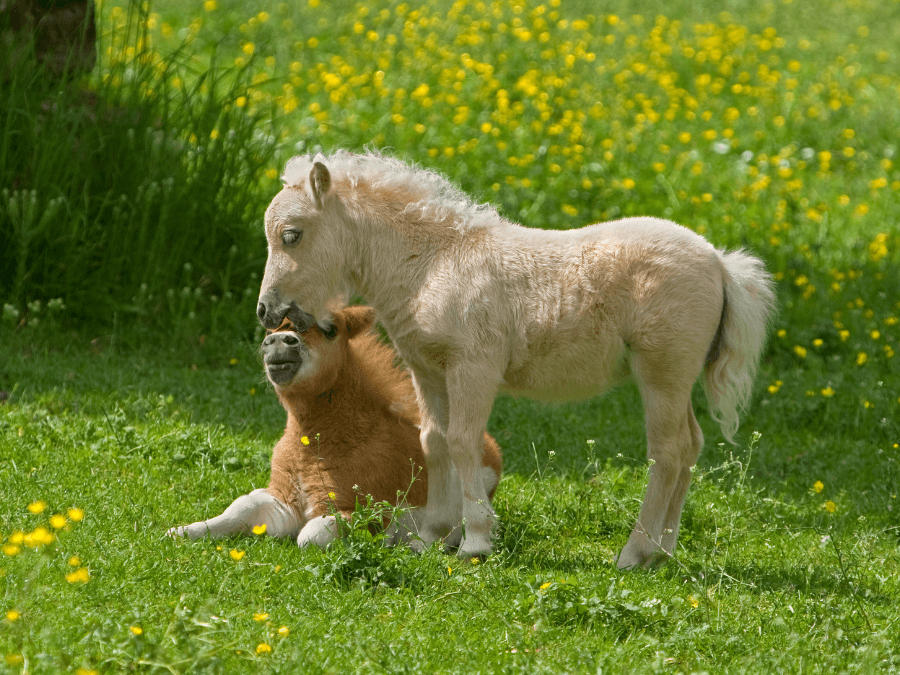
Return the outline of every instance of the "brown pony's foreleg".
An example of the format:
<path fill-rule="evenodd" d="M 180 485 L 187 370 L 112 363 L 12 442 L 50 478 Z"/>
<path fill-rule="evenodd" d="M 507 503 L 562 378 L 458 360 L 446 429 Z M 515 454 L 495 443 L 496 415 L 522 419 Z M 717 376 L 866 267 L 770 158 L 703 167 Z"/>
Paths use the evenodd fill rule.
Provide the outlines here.
<path fill-rule="evenodd" d="M 239 497 L 220 515 L 204 521 L 199 521 L 186 526 L 174 527 L 167 531 L 168 536 L 183 536 L 193 539 L 205 537 L 224 537 L 238 534 L 249 535 L 255 527 L 265 525 L 264 534 L 277 537 L 296 537 L 303 524 L 294 510 L 264 488 L 260 488 Z"/>

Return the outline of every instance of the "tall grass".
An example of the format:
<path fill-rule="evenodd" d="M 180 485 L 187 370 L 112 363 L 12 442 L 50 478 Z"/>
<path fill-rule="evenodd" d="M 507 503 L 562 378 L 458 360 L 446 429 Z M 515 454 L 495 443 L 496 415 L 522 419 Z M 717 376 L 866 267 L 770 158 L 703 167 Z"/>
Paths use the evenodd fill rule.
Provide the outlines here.
<path fill-rule="evenodd" d="M 265 248 L 258 229 L 249 225 L 259 219 L 266 200 L 257 188 L 262 169 L 269 163 L 274 138 L 263 130 L 262 109 L 250 116 L 234 102 L 247 93 L 249 69 L 219 66 L 215 60 L 201 72 L 191 72 L 192 62 L 182 49 L 163 57 L 151 51 L 145 33 L 145 14 L 135 9 L 118 31 L 101 35 L 101 45 L 114 45 L 129 57 L 101 61 L 96 77 L 70 86 L 52 83 L 43 72 L 22 70 L 0 85 L 0 186 L 0 299 L 24 320 L 43 301 L 62 297 L 71 317 L 108 322 L 115 312 L 139 319 L 204 303 L 227 302 L 234 293 L 250 287 L 250 272 L 259 268 Z"/>

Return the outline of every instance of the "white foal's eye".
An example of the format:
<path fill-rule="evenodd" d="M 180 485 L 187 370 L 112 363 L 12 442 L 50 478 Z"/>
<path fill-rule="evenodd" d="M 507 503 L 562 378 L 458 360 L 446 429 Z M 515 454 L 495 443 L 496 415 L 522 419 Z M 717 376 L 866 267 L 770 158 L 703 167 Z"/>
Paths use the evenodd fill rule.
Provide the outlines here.
<path fill-rule="evenodd" d="M 282 241 L 285 246 L 292 246 L 297 244 L 301 239 L 303 234 L 303 230 L 286 230 L 282 235 Z"/>

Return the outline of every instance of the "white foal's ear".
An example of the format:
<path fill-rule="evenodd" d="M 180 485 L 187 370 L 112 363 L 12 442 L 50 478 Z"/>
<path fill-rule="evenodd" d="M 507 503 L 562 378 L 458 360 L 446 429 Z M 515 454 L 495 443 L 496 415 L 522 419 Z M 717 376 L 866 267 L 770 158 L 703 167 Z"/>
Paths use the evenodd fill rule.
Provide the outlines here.
<path fill-rule="evenodd" d="M 309 175 L 309 187 L 316 205 L 319 209 L 323 208 L 324 202 L 327 194 L 331 186 L 331 177 L 328 169 L 321 161 L 315 161 Z"/>

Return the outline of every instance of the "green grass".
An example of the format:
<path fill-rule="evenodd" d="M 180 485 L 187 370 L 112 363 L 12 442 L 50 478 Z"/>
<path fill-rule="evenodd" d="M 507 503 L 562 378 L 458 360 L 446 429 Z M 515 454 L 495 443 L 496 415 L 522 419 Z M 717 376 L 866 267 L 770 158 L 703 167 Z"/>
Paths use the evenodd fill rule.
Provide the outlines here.
<path fill-rule="evenodd" d="M 27 661 L 28 672 L 61 672 L 79 667 L 114 672 L 134 667 L 152 672 L 235 672 L 245 670 L 309 672 L 583 672 L 600 668 L 631 672 L 889 672 L 896 663 L 898 570 L 896 498 L 896 428 L 884 432 L 887 441 L 865 441 L 837 425 L 798 433 L 790 416 L 779 420 L 758 400 L 743 428 L 763 430 L 761 438 L 731 449 L 719 446 L 707 415 L 700 419 L 712 441 L 702 457 L 687 503 L 679 556 L 657 571 L 618 573 L 611 560 L 628 536 L 646 481 L 638 396 L 628 386 L 599 401 L 554 409 L 504 397 L 498 401 L 489 426 L 503 445 L 507 469 L 495 501 L 501 524 L 494 556 L 477 565 L 432 550 L 419 557 L 402 548 L 384 549 L 361 538 L 323 553 L 264 538 L 189 543 L 164 538 L 167 527 L 218 513 L 237 495 L 267 484 L 269 451 L 279 436 L 284 415 L 262 378 L 251 346 L 220 343 L 178 348 L 128 344 L 128 335 L 99 352 L 82 336 L 46 340 L 35 332 L 6 335 L 15 360 L 3 364 L 3 382 L 13 384 L 11 398 L 0 410 L 0 531 L 6 544 L 15 532 L 54 531 L 50 517 L 74 507 L 84 510 L 84 521 L 67 523 L 54 543 L 2 557 L 3 609 L 21 613 L 14 621 L 3 620 L 0 648 L 14 663 L 0 667 L 18 673 L 17 654 Z M 88 582 L 65 580 L 79 567 L 88 569 Z M 37 515 L 25 508 L 39 499 L 47 507 Z M 259 644 L 272 646 L 272 653 L 256 654 Z M 837 504 L 834 514 L 822 507 L 827 499 Z"/>
<path fill-rule="evenodd" d="M 230 242 L 216 239 L 201 265 L 192 263 L 191 246 L 128 249 L 153 288 L 140 291 L 138 274 L 104 276 L 105 289 L 128 277 L 131 290 L 104 300 L 115 318 L 98 322 L 81 295 L 26 279 L 3 287 L 0 360 L 0 521 L 0 672 L 425 672 L 897 673 L 898 669 L 900 386 L 900 240 L 898 236 L 900 83 L 894 37 L 900 2 L 611 3 L 600 16 L 594 4 L 439 3 L 420 8 L 390 2 L 358 4 L 343 12 L 327 3 L 178 3 L 160 0 L 145 17 L 151 64 L 178 47 L 179 70 L 164 77 L 175 115 L 170 133 L 184 141 L 178 170 L 188 171 L 217 126 L 214 101 L 238 125 L 245 114 L 278 141 L 275 156 L 254 158 L 262 176 L 245 180 L 246 200 L 234 200 L 233 234 L 260 250 L 239 250 L 231 282 L 216 282 L 208 272 L 227 270 Z M 647 476 L 640 397 L 631 385 L 595 401 L 554 407 L 500 397 L 488 425 L 504 451 L 505 472 L 495 499 L 499 522 L 494 556 L 476 565 L 432 550 L 418 557 L 403 548 L 383 549 L 362 534 L 323 553 L 264 538 L 187 542 L 164 538 L 167 527 L 220 513 L 236 496 L 267 483 L 269 455 L 285 420 L 256 357 L 255 284 L 248 262 L 264 256 L 256 205 L 275 194 L 282 163 L 295 152 L 370 145 L 440 170 L 517 221 L 559 229 L 637 213 L 670 217 L 703 233 L 719 246 L 746 246 L 763 258 L 777 279 L 780 313 L 737 447 L 725 445 L 698 390 L 695 405 L 707 441 L 686 503 L 678 555 L 658 570 L 620 573 L 613 564 L 638 511 Z M 112 99 L 130 62 L 127 42 L 109 35 L 126 13 L 102 3 L 103 63 L 96 79 Z M 235 67 L 209 87 L 213 46 L 218 62 Z M 73 275 L 90 240 L 85 238 L 65 264 Z M 184 205 L 191 192 L 173 189 L 172 198 Z M 12 144 L 0 153 L 9 171 Z M 233 182 L 246 168 L 224 170 Z"/>
<path fill-rule="evenodd" d="M 267 200 L 257 188 L 264 166 L 271 161 L 274 138 L 263 131 L 262 113 L 249 115 L 231 103 L 246 92 L 250 76 L 246 69 L 216 65 L 214 52 L 202 74 L 192 69 L 189 57 L 177 49 L 163 56 L 148 50 L 136 9 L 114 30 L 104 32 L 101 45 L 129 44 L 132 56 L 127 63 L 102 55 L 96 76 L 64 85 L 48 80 L 40 70 L 21 69 L 0 81 L 0 129 L 3 133 L 0 150 L 0 295 L 8 313 L 26 321 L 39 319 L 43 305 L 54 299 L 69 307 L 69 316 L 83 321 L 108 322 L 114 313 L 142 323 L 167 322 L 194 313 L 193 319 L 222 323 L 218 300 L 228 304 L 247 287 L 264 260 L 264 241 L 254 225 Z M 165 293 L 173 288 L 191 294 L 187 302 Z M 190 85 L 175 88 L 180 75 L 191 78 Z"/>

